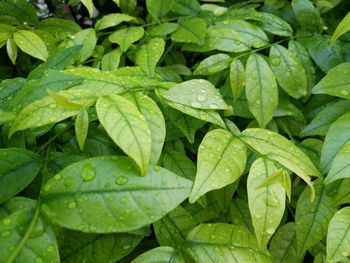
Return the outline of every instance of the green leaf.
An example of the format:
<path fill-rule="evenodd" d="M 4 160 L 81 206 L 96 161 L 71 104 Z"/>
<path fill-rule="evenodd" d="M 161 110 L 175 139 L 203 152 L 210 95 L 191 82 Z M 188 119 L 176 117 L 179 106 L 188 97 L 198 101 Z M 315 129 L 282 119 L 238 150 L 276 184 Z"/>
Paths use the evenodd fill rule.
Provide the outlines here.
<path fill-rule="evenodd" d="M 246 200 L 243 200 L 239 198 L 235 198 L 237 199 L 233 199 L 230 205 L 230 210 L 229 210 L 231 221 L 232 224 L 242 226 L 248 229 L 252 233 L 254 233 L 254 228 L 252 224 L 252 220 L 248 205 Z"/>
<path fill-rule="evenodd" d="M 324 183 L 327 184 L 331 183 L 337 180 L 350 177 L 350 168 L 349 155 L 348 157 L 350 150 L 350 141 L 349 141 L 343 145 L 340 149 L 335 156 L 330 168 L 330 169 L 325 179 Z"/>
<path fill-rule="evenodd" d="M 195 75 L 209 75 L 214 74 L 221 71 L 225 69 L 230 65 L 231 59 L 227 54 L 219 53 L 218 54 L 212 55 L 206 58 L 202 61 L 198 65 L 193 73 Z"/>
<path fill-rule="evenodd" d="M 62 244 L 60 248 L 61 262 L 66 263 L 71 263 L 84 262 L 88 263 L 103 262 L 116 262 L 130 253 L 140 242 L 144 237 L 141 235 L 135 235 L 126 233 L 110 234 L 91 234 L 75 231 L 65 229 L 59 233 L 59 238 L 62 239 Z"/>
<path fill-rule="evenodd" d="M 173 0 L 164 0 L 160 1 L 156 0 L 146 0 L 146 4 L 147 10 L 149 13 L 149 14 L 155 18 L 160 18 L 165 16 L 171 9 L 173 5 Z"/>
<path fill-rule="evenodd" d="M 307 80 L 305 71 L 299 59 L 295 56 L 289 51 L 285 48 L 279 45 L 273 45 L 270 50 L 269 59 L 272 70 L 280 86 L 292 97 L 298 99 L 307 94 Z"/>
<path fill-rule="evenodd" d="M 154 77 L 155 73 L 155 68 L 164 51 L 165 45 L 165 43 L 163 39 L 159 38 L 154 38 L 149 41 L 144 45 L 141 46 L 136 53 L 135 57 L 135 64 L 141 68 L 147 75 L 149 77 Z"/>
<path fill-rule="evenodd" d="M 350 218 L 350 207 L 346 207 L 337 211 L 329 223 L 328 229 L 327 240 L 327 262 L 347 262 L 350 248 L 350 224 L 349 226 Z"/>
<path fill-rule="evenodd" d="M 350 62 L 345 62 L 329 70 L 329 71 L 325 77 L 321 79 L 321 81 L 311 90 L 315 94 L 327 94 L 341 98 L 350 99 L 350 83 L 347 78 L 344 78 L 344 75 L 350 74 Z"/>
<path fill-rule="evenodd" d="M 113 71 L 117 69 L 119 67 L 121 55 L 122 55 L 122 51 L 118 48 L 106 54 L 102 57 L 101 64 L 101 70 L 104 71 Z"/>
<path fill-rule="evenodd" d="M 198 14 L 200 11 L 200 5 L 198 1 L 196 0 L 174 0 L 172 11 L 180 15 L 189 15 Z"/>
<path fill-rule="evenodd" d="M 58 263 L 60 262 L 59 253 L 55 236 L 51 226 L 40 217 L 38 219 L 34 224 L 32 230 L 26 240 L 24 236 L 29 229 L 35 215 L 34 208 L 29 209 L 22 209 L 12 213 L 0 221 L 0 234 L 1 232 L 0 244 L 1 248 L 0 255 L 2 262 L 13 262 L 13 260 L 20 263 L 35 262 L 51 262 Z"/>
<path fill-rule="evenodd" d="M 329 129 L 333 122 L 335 121 L 341 116 L 347 112 L 350 111 L 350 101 L 348 100 L 341 100 L 343 101 L 338 101 L 333 104 L 329 105 L 317 113 L 317 114 L 311 122 L 301 131 L 300 135 L 303 136 L 313 136 L 315 135 L 326 136 Z"/>
<path fill-rule="evenodd" d="M 256 159 L 251 167 L 247 180 L 247 187 L 249 207 L 257 240 L 258 247 L 263 251 L 266 247 L 269 240 L 276 230 L 279 225 L 284 213 L 285 207 L 285 192 L 283 188 L 278 182 L 264 187 L 258 187 L 262 182 L 275 173 L 277 169 L 273 162 L 263 158 Z"/>
<path fill-rule="evenodd" d="M 260 154 L 265 156 L 269 159 L 277 162 L 293 172 L 303 179 L 306 183 L 312 187 L 311 183 L 310 176 L 320 176 L 319 172 L 306 154 L 300 149 L 296 146 L 290 141 L 281 135 L 264 129 L 254 128 L 249 129 L 245 129 L 242 133 L 241 139 L 246 143 L 252 148 Z"/>
<path fill-rule="evenodd" d="M 8 38 L 7 40 L 6 47 L 7 53 L 13 65 L 17 64 L 16 63 L 17 55 L 17 48 L 16 43 L 15 43 L 13 38 Z"/>
<path fill-rule="evenodd" d="M 165 169 L 160 167 L 152 171 L 145 177 L 140 177 L 137 169 L 129 157 L 97 157 L 75 163 L 67 167 L 46 183 L 41 194 L 42 210 L 50 220 L 64 227 L 85 232 L 109 233 L 114 232 L 128 232 L 147 225 L 161 218 L 176 207 L 189 196 L 190 189 L 192 182 L 176 175 Z"/>
<path fill-rule="evenodd" d="M 16 44 L 23 52 L 41 60 L 46 61 L 48 56 L 48 54 L 46 46 L 42 39 L 36 34 L 30 31 L 24 30 L 19 30 L 14 33 L 13 37 Z"/>
<path fill-rule="evenodd" d="M 320 14 L 318 10 L 314 7 L 313 3 L 308 0 L 292 0 L 291 4 L 296 18 L 303 29 L 313 32 L 318 32 L 321 30 L 322 26 Z"/>
<path fill-rule="evenodd" d="M 147 122 L 149 128 L 151 132 L 151 141 L 152 139 L 150 158 L 150 165 L 152 166 L 157 164 L 162 151 L 165 139 L 166 133 L 165 121 L 162 113 L 155 101 L 145 95 L 134 94 L 130 96 L 132 101 L 136 106 Z"/>
<path fill-rule="evenodd" d="M 21 111 L 13 122 L 9 133 L 9 137 L 13 135 L 15 132 L 31 128 L 34 128 L 58 122 L 78 114 L 79 111 L 73 110 L 68 110 L 62 107 L 59 107 L 53 98 L 48 96 L 40 100 L 38 100 L 30 104 Z"/>
<path fill-rule="evenodd" d="M 30 151 L 24 149 L 18 148 L 7 148 L 3 149 L 0 149 L 0 204 L 6 201 L 16 194 L 23 190 L 35 177 L 39 171 L 41 167 L 41 161 L 39 156 Z"/>
<path fill-rule="evenodd" d="M 155 233 L 158 243 L 162 246 L 170 246 L 176 248 L 182 247 L 185 241 L 188 234 L 196 225 L 196 223 L 190 213 L 185 209 L 179 206 L 169 213 L 160 220 L 155 222 L 153 225 Z"/>
<path fill-rule="evenodd" d="M 110 35 L 109 36 L 109 40 L 113 43 L 117 43 L 120 47 L 123 52 L 127 51 L 131 45 L 133 43 L 139 40 L 143 37 L 144 33 L 144 29 L 141 27 L 128 27 L 116 31 Z"/>
<path fill-rule="evenodd" d="M 278 104 L 278 90 L 276 81 L 273 73 L 271 69 L 268 64 L 262 56 L 253 54 L 248 57 L 246 68 L 246 75 L 250 77 L 246 79 L 246 95 L 249 109 L 256 119 L 260 127 L 264 128 L 271 120 L 276 109 Z"/>
<path fill-rule="evenodd" d="M 325 174 L 329 171 L 333 161 L 335 157 L 339 151 L 350 139 L 350 134 L 348 133 L 350 125 L 350 112 L 347 112 L 340 117 L 331 125 L 325 138 L 321 154 L 320 167 L 323 174 Z"/>
<path fill-rule="evenodd" d="M 341 21 L 338 25 L 334 32 L 330 42 L 330 46 L 333 46 L 336 40 L 342 35 L 349 31 L 350 31 L 350 11 Z"/>
<path fill-rule="evenodd" d="M 176 250 L 175 249 L 171 247 L 161 246 L 162 247 L 157 247 L 145 252 L 134 259 L 131 263 L 155 263 L 159 262 L 178 263 L 185 263 L 180 251 Z"/>
<path fill-rule="evenodd" d="M 96 22 L 95 27 L 96 30 L 99 31 L 107 28 L 114 27 L 122 23 L 123 22 L 135 22 L 138 20 L 134 17 L 126 14 L 121 13 L 117 13 L 115 14 L 111 14 L 103 16 L 103 17 Z"/>
<path fill-rule="evenodd" d="M 190 232 L 187 238 L 186 251 L 196 262 L 212 262 L 216 262 L 216 259 L 220 259 L 224 262 L 254 262 L 258 263 L 273 262 L 266 254 L 258 250 L 255 238 L 246 228 L 222 223 L 217 223 L 215 224 L 203 224 L 198 226 Z"/>
<path fill-rule="evenodd" d="M 108 95 L 110 96 L 101 97 L 97 100 L 96 107 L 98 117 L 100 122 L 114 142 L 128 155 L 136 162 L 140 169 L 142 175 L 146 175 L 149 167 L 152 140 L 151 137 L 151 132 L 144 116 L 140 112 L 135 105 L 123 97 L 115 95 Z"/>
<path fill-rule="evenodd" d="M 326 236 L 328 224 L 334 214 L 336 210 L 333 204 L 333 199 L 328 195 L 324 186 L 321 180 L 319 180 L 314 184 L 315 194 L 315 199 L 311 202 L 309 197 L 310 195 L 310 188 L 305 188 L 298 200 L 295 217 L 296 227 L 297 248 L 298 254 L 300 257 L 310 248 Z"/>
<path fill-rule="evenodd" d="M 198 109 L 221 110 L 229 109 L 229 106 L 225 102 L 222 97 L 218 89 L 214 88 L 216 87 L 208 81 L 203 79 L 192 79 L 194 80 L 185 81 L 179 84 L 175 85 L 169 90 L 165 92 L 162 96 L 167 100 L 187 106 Z"/>
<path fill-rule="evenodd" d="M 172 33 L 178 29 L 179 25 L 180 24 L 174 23 L 163 23 L 158 25 L 157 25 L 151 28 L 150 29 L 148 32 L 150 35 L 151 36 L 156 37 L 160 37 L 165 36 Z"/>
<path fill-rule="evenodd" d="M 162 161 L 163 159 L 162 163 L 164 167 L 178 175 L 188 179 L 192 181 L 194 181 L 195 176 L 196 172 L 196 167 L 192 161 L 192 160 L 188 158 L 185 154 L 174 150 L 170 151 L 166 151 L 164 155 Z"/>
<path fill-rule="evenodd" d="M 274 262 L 279 263 L 292 263 L 299 262 L 297 253 L 296 234 L 296 228 L 294 222 L 290 222 L 278 228 L 278 229 L 273 237 L 272 237 L 269 249 L 271 256 L 274 260 Z"/>
<path fill-rule="evenodd" d="M 90 19 L 91 18 L 93 17 L 93 10 L 94 6 L 93 5 L 93 1 L 91 0 L 80 0 L 81 2 L 86 8 L 88 11 Z"/>
<path fill-rule="evenodd" d="M 89 118 L 87 110 L 84 108 L 77 114 L 75 122 L 75 132 L 78 143 L 81 150 L 83 150 L 85 141 L 87 137 L 89 124 Z"/>
<path fill-rule="evenodd" d="M 206 23 L 204 19 L 198 18 L 191 18 L 193 19 L 186 20 L 182 23 L 180 25 L 176 31 L 171 35 L 171 39 L 176 42 L 189 43 L 195 43 L 200 45 L 204 43 L 204 39 L 206 31 Z"/>
<path fill-rule="evenodd" d="M 189 199 L 190 203 L 193 203 L 204 194 L 215 189 L 219 189 L 236 181 L 242 174 L 245 168 L 246 160 L 246 150 L 244 145 L 228 131 L 221 129 L 217 129 L 207 133 L 204 138 L 198 150 L 197 173 L 191 194 Z"/>
<path fill-rule="evenodd" d="M 246 79 L 245 71 L 243 63 L 239 60 L 237 59 L 233 59 L 230 65 L 230 83 L 232 94 L 234 98 L 234 99 L 238 99 L 240 95 L 244 88 Z"/>
<path fill-rule="evenodd" d="M 82 47 L 77 56 L 76 59 L 79 64 L 83 63 L 86 60 L 93 55 L 94 50 L 96 46 L 97 40 L 96 33 L 94 29 L 92 28 L 88 28 L 90 29 L 84 29 L 73 35 L 73 44 L 76 45 L 82 45 Z"/>

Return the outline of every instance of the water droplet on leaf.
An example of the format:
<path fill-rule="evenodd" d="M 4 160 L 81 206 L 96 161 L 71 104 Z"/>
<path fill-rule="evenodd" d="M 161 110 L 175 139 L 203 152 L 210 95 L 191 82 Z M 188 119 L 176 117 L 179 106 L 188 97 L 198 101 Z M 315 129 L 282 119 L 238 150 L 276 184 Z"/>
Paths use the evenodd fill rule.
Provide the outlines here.
<path fill-rule="evenodd" d="M 127 183 L 128 179 L 124 176 L 122 176 L 118 177 L 115 181 L 115 183 L 119 185 L 123 185 Z"/>
<path fill-rule="evenodd" d="M 90 181 L 94 179 L 96 175 L 96 171 L 95 171 L 94 167 L 93 167 L 89 164 L 88 164 L 84 166 L 82 170 L 82 174 L 81 175 L 84 181 Z"/>
<path fill-rule="evenodd" d="M 274 55 L 271 55 L 269 59 L 270 59 L 271 64 L 274 66 L 278 66 L 281 62 L 280 56 L 278 55 L 272 54 Z"/>

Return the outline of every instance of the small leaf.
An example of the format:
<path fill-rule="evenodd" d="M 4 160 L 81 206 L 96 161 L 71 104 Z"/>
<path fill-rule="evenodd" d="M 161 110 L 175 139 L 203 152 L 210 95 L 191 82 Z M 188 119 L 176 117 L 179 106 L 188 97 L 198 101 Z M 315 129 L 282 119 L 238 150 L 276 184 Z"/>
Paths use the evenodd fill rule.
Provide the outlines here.
<path fill-rule="evenodd" d="M 147 251 L 140 255 L 132 261 L 130 262 L 133 263 L 154 263 L 159 262 L 178 263 L 185 263 L 185 261 L 182 256 L 180 251 L 176 250 L 175 249 L 171 247 L 161 246 L 162 247 L 157 247 Z"/>
<path fill-rule="evenodd" d="M 348 256 L 350 249 L 350 224 L 349 226 L 350 218 L 350 207 L 344 207 L 335 213 L 333 217 L 330 221 L 328 228 L 327 241 L 327 262 L 345 262 L 348 260 Z"/>
<path fill-rule="evenodd" d="M 149 14 L 155 18 L 160 18 L 165 16 L 171 9 L 173 5 L 173 0 L 164 0 L 160 1 L 156 0 L 146 0 L 146 4 L 147 10 L 149 13 Z"/>
<path fill-rule="evenodd" d="M 281 87 L 292 97 L 298 99 L 307 94 L 307 81 L 305 71 L 299 59 L 295 56 L 289 51 L 285 48 L 279 45 L 273 45 L 270 50 L 269 58 L 271 67 L 278 82 Z"/>
<path fill-rule="evenodd" d="M 320 176 L 319 172 L 311 161 L 305 153 L 291 142 L 281 135 L 264 129 L 252 128 L 251 129 L 247 129 L 242 132 L 241 139 L 256 151 L 262 155 L 266 156 L 269 159 L 277 162 L 293 172 L 303 179 L 306 183 L 312 187 L 310 176 Z"/>
<path fill-rule="evenodd" d="M 214 224 L 202 224 L 193 229 L 189 234 L 187 238 L 186 251 L 196 262 L 213 262 L 213 259 L 221 259 L 227 262 L 242 262 L 271 263 L 272 261 L 269 257 L 257 248 L 255 237 L 244 227 L 221 223 L 216 223 Z"/>
<path fill-rule="evenodd" d="M 36 34 L 30 31 L 24 30 L 19 30 L 14 33 L 13 37 L 16 44 L 23 52 L 41 60 L 46 61 L 48 56 L 48 54 L 46 46 L 42 39 Z"/>
<path fill-rule="evenodd" d="M 91 18 L 93 17 L 93 10 L 94 6 L 93 5 L 93 1 L 91 0 L 80 0 L 81 2 L 86 8 L 88 11 L 90 19 Z"/>
<path fill-rule="evenodd" d="M 172 40 L 176 42 L 189 43 L 195 43 L 200 45 L 204 43 L 204 39 L 206 31 L 206 23 L 204 19 L 198 18 L 193 18 L 191 19 L 184 21 L 186 22 L 181 23 L 177 30 L 171 35 Z"/>
<path fill-rule="evenodd" d="M 182 247 L 185 241 L 188 234 L 196 225 L 196 223 L 189 212 L 185 209 L 180 206 L 175 209 L 169 213 L 160 220 L 154 223 L 153 225 L 155 233 L 158 243 L 162 246 L 170 246 L 176 248 Z"/>
<path fill-rule="evenodd" d="M 6 201 L 16 194 L 23 190 L 35 177 L 39 171 L 41 167 L 41 161 L 39 156 L 30 151 L 24 149 L 18 148 L 7 148 L 3 149 L 0 149 L 0 204 Z"/>
<path fill-rule="evenodd" d="M 296 234 L 295 224 L 292 221 L 278 228 L 275 234 L 272 238 L 270 244 L 269 250 L 271 254 L 272 258 L 274 258 L 274 262 L 279 263 L 292 263 L 299 262 L 297 253 Z"/>
<path fill-rule="evenodd" d="M 140 177 L 136 166 L 129 157 L 97 157 L 75 163 L 67 167 L 48 181 L 45 185 L 41 194 L 42 210 L 51 221 L 67 228 L 85 232 L 107 233 L 116 232 L 128 232 L 147 225 L 158 220 L 176 207 L 189 196 L 190 189 L 192 182 L 176 175 L 163 168 L 157 168 L 157 171 L 153 170 L 145 177 Z M 104 215 L 99 217 L 95 215 Z"/>
<path fill-rule="evenodd" d="M 109 36 L 109 40 L 113 43 L 117 43 L 120 47 L 123 52 L 127 51 L 131 45 L 133 43 L 139 40 L 143 37 L 144 33 L 144 29 L 141 27 L 128 27 L 116 31 L 110 35 Z"/>
<path fill-rule="evenodd" d="M 116 70 L 119 66 L 120 60 L 122 53 L 122 51 L 118 48 L 106 54 L 102 57 L 101 64 L 101 70 L 104 71 L 112 71 Z"/>
<path fill-rule="evenodd" d="M 330 42 L 330 46 L 333 46 L 336 40 L 342 35 L 349 31 L 350 31 L 350 13 L 348 13 L 341 21 L 338 25 L 333 34 L 332 38 Z"/>
<path fill-rule="evenodd" d="M 329 70 L 328 74 L 311 90 L 315 94 L 327 94 L 341 98 L 350 99 L 350 83 L 348 79 L 343 76 L 349 74 L 350 74 L 350 62 L 345 62 Z"/>
<path fill-rule="evenodd" d="M 259 55 L 253 54 L 248 57 L 246 68 L 246 76 L 250 76 L 246 80 L 246 95 L 249 109 L 256 119 L 262 129 L 270 122 L 277 107 L 278 103 L 278 93 L 277 84 L 273 73 L 266 61 Z"/>
<path fill-rule="evenodd" d="M 111 14 L 103 16 L 103 17 L 96 22 L 95 27 L 96 30 L 99 31 L 107 28 L 114 27 L 122 23 L 123 22 L 135 22 L 138 20 L 134 17 L 126 14 L 120 13 L 114 13 L 116 14 Z"/>
<path fill-rule="evenodd" d="M 185 81 L 179 84 L 175 85 L 169 90 L 163 93 L 163 97 L 168 100 L 173 102 L 178 103 L 194 108 L 200 109 L 221 110 L 229 109 L 229 106 L 225 102 L 222 97 L 218 89 L 214 88 L 216 87 L 208 81 L 203 79 L 192 79 L 194 80 Z"/>
<path fill-rule="evenodd" d="M 82 108 L 78 114 L 77 114 L 75 122 L 75 132 L 78 143 L 81 150 L 83 150 L 85 141 L 88 133 L 89 121 L 89 117 L 86 108 Z"/>
<path fill-rule="evenodd" d="M 238 99 L 240 95 L 244 88 L 246 79 L 244 66 L 242 62 L 241 61 L 237 59 L 233 59 L 230 65 L 230 83 L 231 89 L 234 99 Z"/>
<path fill-rule="evenodd" d="M 298 254 L 300 257 L 310 248 L 326 236 L 327 232 L 327 227 L 329 222 L 333 216 L 336 210 L 333 204 L 333 199 L 328 195 L 324 186 L 323 185 L 321 179 L 314 184 L 315 194 L 315 199 L 311 202 L 309 197 L 310 195 L 310 188 L 305 188 L 298 200 L 295 217 L 296 226 L 297 248 Z"/>
<path fill-rule="evenodd" d="M 7 53 L 13 65 L 17 64 L 16 63 L 17 55 L 17 47 L 15 42 L 13 38 L 8 38 L 6 43 L 6 47 Z"/>
<path fill-rule="evenodd" d="M 206 58 L 198 65 L 193 73 L 195 75 L 209 75 L 214 74 L 223 70 L 227 68 L 230 64 L 231 60 L 230 56 L 227 55 L 222 53 L 217 53 L 219 54 L 212 55 Z"/>
<path fill-rule="evenodd" d="M 163 39 L 159 38 L 154 38 L 144 45 L 141 46 L 136 53 L 135 57 L 135 64 L 139 66 L 147 75 L 147 76 L 151 78 L 154 77 L 155 72 L 155 68 L 164 51 L 165 45 L 165 43 Z"/>
<path fill-rule="evenodd" d="M 108 95 L 110 96 L 101 97 L 97 100 L 96 107 L 98 117 L 100 122 L 115 143 L 138 164 L 142 175 L 146 175 L 148 170 L 151 151 L 151 133 L 146 120 L 137 108 L 136 106 L 126 99 L 120 96 L 114 95 Z"/>
<path fill-rule="evenodd" d="M 249 207 L 255 232 L 257 239 L 258 247 L 262 250 L 266 249 L 267 244 L 279 225 L 284 213 L 285 207 L 285 192 L 282 186 L 277 183 L 264 187 L 258 187 L 261 183 L 276 172 L 277 170 L 276 166 L 270 161 L 260 157 L 259 159 L 255 160 L 251 167 L 247 180 L 247 186 Z"/>
<path fill-rule="evenodd" d="M 323 174 L 328 173 L 333 162 L 336 156 L 339 151 L 350 139 L 349 129 L 350 127 L 350 112 L 347 112 L 337 119 L 330 127 L 324 141 L 321 154 L 320 167 Z"/>
<path fill-rule="evenodd" d="M 204 138 L 198 150 L 198 160 L 197 164 L 198 168 L 193 188 L 189 199 L 190 203 L 193 203 L 204 194 L 215 189 L 219 189 L 236 181 L 242 174 L 244 170 L 246 162 L 246 150 L 243 144 L 228 131 L 220 129 L 216 129 L 207 133 Z"/>

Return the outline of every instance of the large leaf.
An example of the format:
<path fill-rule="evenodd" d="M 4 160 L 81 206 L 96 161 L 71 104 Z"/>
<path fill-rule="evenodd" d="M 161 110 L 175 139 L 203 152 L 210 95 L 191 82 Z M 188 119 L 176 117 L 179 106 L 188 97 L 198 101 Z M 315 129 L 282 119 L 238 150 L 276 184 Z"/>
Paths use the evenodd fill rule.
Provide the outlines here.
<path fill-rule="evenodd" d="M 317 114 L 311 122 L 301 131 L 300 135 L 303 136 L 310 136 L 317 135 L 326 136 L 329 129 L 333 122 L 335 121 L 341 116 L 347 112 L 350 111 L 350 101 L 348 100 L 341 100 L 343 101 L 338 101 L 332 104 L 328 105 L 320 111 Z"/>
<path fill-rule="evenodd" d="M 166 15 L 171 9 L 173 5 L 173 0 L 165 0 L 161 1 L 155 0 L 146 0 L 146 4 L 147 10 L 152 16 L 156 18 L 160 18 Z"/>
<path fill-rule="evenodd" d="M 273 259 L 277 263 L 293 263 L 298 262 L 297 248 L 296 241 L 296 228 L 294 222 L 289 222 L 278 229 L 272 239 L 270 245 L 269 250 Z"/>
<path fill-rule="evenodd" d="M 249 109 L 256 119 L 260 126 L 260 127 L 264 128 L 271 120 L 276 109 L 278 104 L 278 93 L 277 84 L 273 73 L 265 59 L 259 55 L 253 54 L 248 57 L 246 68 L 246 75 L 250 77 L 246 79 L 246 95 Z"/>
<path fill-rule="evenodd" d="M 310 176 L 320 176 L 319 172 L 306 154 L 300 149 L 296 146 L 290 141 L 281 135 L 264 129 L 252 128 L 250 129 L 245 129 L 242 133 L 241 139 L 256 151 L 260 154 L 271 160 L 275 161 L 297 174 L 301 178 L 311 186 Z"/>
<path fill-rule="evenodd" d="M 135 235 L 127 233 L 109 234 L 91 234 L 64 229 L 59 232 L 59 237 L 62 243 L 60 248 L 61 260 L 62 263 L 69 263 L 84 262 L 88 263 L 105 262 L 115 262 L 127 255 L 139 244 L 143 237 L 142 235 Z"/>
<path fill-rule="evenodd" d="M 222 109 L 228 109 L 228 106 L 223 99 L 218 89 L 214 88 L 216 87 L 208 81 L 203 79 L 194 79 L 192 80 L 186 81 L 179 84 L 175 85 L 169 90 L 163 93 L 163 97 L 168 100 L 173 102 L 178 103 L 195 108 L 200 109 L 209 109 L 213 110 Z"/>
<path fill-rule="evenodd" d="M 336 210 L 333 204 L 333 199 L 327 193 L 325 188 L 322 183 L 322 180 L 320 180 L 314 185 L 315 193 L 315 199 L 312 201 L 310 201 L 310 190 L 311 189 L 307 188 L 303 191 L 298 200 L 295 217 L 296 227 L 297 248 L 298 254 L 300 257 L 310 248 L 326 236 L 327 232 L 327 227 L 329 222 L 333 216 Z"/>
<path fill-rule="evenodd" d="M 190 189 L 192 182 L 176 175 L 161 167 L 150 171 L 146 177 L 140 177 L 137 169 L 129 157 L 97 157 L 72 164 L 56 175 L 46 183 L 41 194 L 42 204 L 42 210 L 50 220 L 64 227 L 85 232 L 109 233 L 114 232 L 128 232 L 147 225 L 161 218 L 176 207 L 189 196 Z"/>
<path fill-rule="evenodd" d="M 316 32 L 320 30 L 322 26 L 322 24 L 319 11 L 314 7 L 312 2 L 308 0 L 293 0 L 291 4 L 295 15 L 300 25 L 305 29 L 312 32 L 316 31 Z"/>
<path fill-rule="evenodd" d="M 165 121 L 161 111 L 155 101 L 148 97 L 149 96 L 143 95 L 133 94 L 131 97 L 131 101 L 135 104 L 140 112 L 144 117 L 147 122 L 149 128 L 151 132 L 151 136 L 152 142 L 151 146 L 150 161 L 151 166 L 157 163 L 161 154 L 166 134 Z"/>
<path fill-rule="evenodd" d="M 350 248 L 350 224 L 349 226 L 350 218 L 350 207 L 346 207 L 337 211 L 329 223 L 328 229 L 327 240 L 327 262 L 346 262 L 348 259 Z"/>
<path fill-rule="evenodd" d="M 325 138 L 322 150 L 321 155 L 320 165 L 322 173 L 326 174 L 329 170 L 335 157 L 339 151 L 350 139 L 349 129 L 350 127 L 350 112 L 347 112 L 340 117 L 331 125 Z"/>
<path fill-rule="evenodd" d="M 350 13 L 348 13 L 341 21 L 338 25 L 336 29 L 333 34 L 331 41 L 330 42 L 331 47 L 339 37 L 349 31 L 350 31 Z"/>
<path fill-rule="evenodd" d="M 345 62 L 329 70 L 328 74 L 311 90 L 315 94 L 327 94 L 347 99 L 350 99 L 350 81 L 343 76 L 350 73 L 350 62 Z"/>
<path fill-rule="evenodd" d="M 6 148 L 4 149 L 0 149 L 0 203 L 2 203 L 21 191 L 33 180 L 41 167 L 41 161 L 39 156 L 27 150 L 19 148 Z"/>
<path fill-rule="evenodd" d="M 151 132 L 144 116 L 140 112 L 136 106 L 125 98 L 117 95 L 108 95 L 110 96 L 100 97 L 97 102 L 96 107 L 98 117 L 102 125 L 113 140 L 122 150 L 132 158 L 133 158 L 140 168 L 142 176 L 146 174 L 148 170 L 151 152 L 152 139 L 151 138 Z"/>
<path fill-rule="evenodd" d="M 212 55 L 206 58 L 202 61 L 198 65 L 193 73 L 195 75 L 209 75 L 214 74 L 223 70 L 228 67 L 231 61 L 231 58 L 227 54 L 219 53 L 218 54 Z"/>
<path fill-rule="evenodd" d="M 329 171 L 325 179 L 325 184 L 328 184 L 337 180 L 350 177 L 350 162 L 349 158 L 350 146 L 350 141 L 344 144 L 344 145 L 338 152 L 335 156 Z"/>
<path fill-rule="evenodd" d="M 197 172 L 191 194 L 189 200 L 192 203 L 204 194 L 215 189 L 219 189 L 236 181 L 242 174 L 244 170 L 246 162 L 246 150 L 244 145 L 228 131 L 221 129 L 217 129 L 207 133 L 204 138 L 198 150 Z"/>
<path fill-rule="evenodd" d="M 157 247 L 150 250 L 140 255 L 132 261 L 130 262 L 133 263 L 154 263 L 158 262 L 177 263 L 185 263 L 180 251 L 176 250 L 175 249 L 171 247 L 161 246 L 162 247 Z"/>
<path fill-rule="evenodd" d="M 258 263 L 269 262 L 273 261 L 265 254 L 258 249 L 255 238 L 246 228 L 239 226 L 221 223 L 217 223 L 215 224 L 204 224 L 200 225 L 191 231 L 187 237 L 186 250 L 196 262 L 218 262 L 219 258 L 223 262 L 254 262 Z"/>
<path fill-rule="evenodd" d="M 267 186 L 260 187 L 261 184 L 277 172 L 277 168 L 272 161 L 262 158 L 255 160 L 251 167 L 247 180 L 247 187 L 249 207 L 255 232 L 257 239 L 258 247 L 261 249 L 265 249 L 269 240 L 276 230 L 279 225 L 284 213 L 285 207 L 285 192 L 282 186 L 278 183 L 271 184 Z"/>
<path fill-rule="evenodd" d="M 185 241 L 188 234 L 196 225 L 196 223 L 190 213 L 185 209 L 180 206 L 175 209 L 169 213 L 160 220 L 154 223 L 153 225 L 155 233 L 158 243 L 162 246 L 170 246 L 175 248 L 179 248 L 183 246 Z"/>
<path fill-rule="evenodd" d="M 36 221 L 33 221 L 37 215 L 34 207 L 27 209 L 21 209 L 12 213 L 0 221 L 0 234 L 1 232 L 0 244 L 1 248 L 0 253 L 0 262 L 16 262 L 20 263 L 35 262 L 48 262 L 59 263 L 60 261 L 56 239 L 52 227 L 46 223 L 44 218 L 39 217 Z M 31 231 L 28 236 L 24 237 L 27 231 Z"/>
<path fill-rule="evenodd" d="M 172 40 L 176 42 L 194 43 L 199 44 L 203 44 L 206 31 L 206 23 L 204 19 L 198 18 L 191 18 L 193 19 L 186 20 L 182 23 L 180 25 L 176 31 L 171 35 Z"/>
<path fill-rule="evenodd" d="M 140 48 L 137 52 L 136 55 L 135 63 L 150 77 L 154 77 L 155 72 L 155 68 L 164 51 L 165 45 L 165 43 L 163 39 L 159 38 L 154 38 L 149 41 L 149 42 L 142 46 Z"/>
<path fill-rule="evenodd" d="M 47 60 L 48 54 L 46 46 L 42 39 L 36 34 L 30 31 L 24 30 L 19 30 L 15 32 L 13 36 L 16 43 L 19 48 L 24 52 L 32 56 L 41 60 L 45 61 Z"/>
<path fill-rule="evenodd" d="M 307 81 L 305 71 L 299 59 L 295 56 L 289 51 L 285 48 L 279 45 L 273 45 L 270 50 L 269 58 L 271 67 L 273 72 L 277 79 L 279 84 L 291 97 L 295 98 L 299 98 L 307 94 Z"/>

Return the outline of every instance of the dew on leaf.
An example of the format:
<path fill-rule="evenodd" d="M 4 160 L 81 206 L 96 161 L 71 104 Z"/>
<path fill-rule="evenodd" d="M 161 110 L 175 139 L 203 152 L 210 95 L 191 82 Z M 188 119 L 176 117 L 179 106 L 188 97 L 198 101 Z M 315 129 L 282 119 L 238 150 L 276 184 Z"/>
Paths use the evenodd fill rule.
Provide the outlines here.
<path fill-rule="evenodd" d="M 10 235 L 10 231 L 6 230 L 2 232 L 1 233 L 1 237 L 6 237 Z"/>
<path fill-rule="evenodd" d="M 127 203 L 128 199 L 128 198 L 124 196 L 120 198 L 120 202 L 125 203 Z"/>
<path fill-rule="evenodd" d="M 206 99 L 206 95 L 201 94 L 197 95 L 197 97 L 198 101 L 204 102 Z"/>
<path fill-rule="evenodd" d="M 7 218 L 3 220 L 3 224 L 6 225 L 10 225 L 12 222 L 12 220 L 8 218 Z"/>
<path fill-rule="evenodd" d="M 68 208 L 72 209 L 76 207 L 77 205 L 77 203 L 73 201 L 71 202 L 69 202 L 67 206 L 68 206 Z"/>
<path fill-rule="evenodd" d="M 53 178 L 55 179 L 53 180 L 59 181 L 62 177 L 62 175 L 60 174 L 56 174 Z"/>
<path fill-rule="evenodd" d="M 96 175 L 96 170 L 95 172 L 94 166 L 93 168 L 90 164 L 86 164 L 82 169 L 82 172 L 81 177 L 82 177 L 84 181 L 90 181 L 94 179 Z"/>
<path fill-rule="evenodd" d="M 341 90 L 341 94 L 345 96 L 349 95 L 349 92 L 346 90 Z"/>
<path fill-rule="evenodd" d="M 272 55 L 271 55 L 269 59 L 270 59 L 270 61 L 273 66 L 277 66 L 281 63 L 281 59 L 279 55 L 274 54 Z"/>
<path fill-rule="evenodd" d="M 201 106 L 202 105 L 198 102 L 191 102 L 191 106 L 195 108 L 200 108 Z"/>
<path fill-rule="evenodd" d="M 118 177 L 115 181 L 115 183 L 119 185 L 123 185 L 127 183 L 128 182 L 128 178 L 125 177 L 125 176 L 122 176 Z"/>

